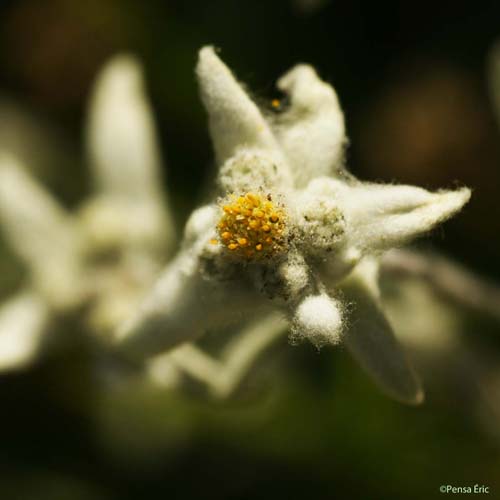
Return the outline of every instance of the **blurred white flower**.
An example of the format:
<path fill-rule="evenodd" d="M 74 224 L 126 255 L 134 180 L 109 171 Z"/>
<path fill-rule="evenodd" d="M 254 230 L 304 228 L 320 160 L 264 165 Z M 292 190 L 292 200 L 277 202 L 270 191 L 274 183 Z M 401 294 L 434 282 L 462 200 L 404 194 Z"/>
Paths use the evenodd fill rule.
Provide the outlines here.
<path fill-rule="evenodd" d="M 420 385 L 381 308 L 377 281 L 378 257 L 386 250 L 403 244 L 428 231 L 460 210 L 470 197 L 469 189 L 432 193 L 418 187 L 364 183 L 351 176 L 344 168 L 345 125 L 334 88 L 320 80 L 311 66 L 298 65 L 278 80 L 278 88 L 288 96 L 290 103 L 284 110 L 269 117 L 264 116 L 210 46 L 200 50 L 197 72 L 202 98 L 209 116 L 209 124 L 219 170 L 218 181 L 221 195 L 213 203 L 195 211 L 187 223 L 182 246 L 140 308 L 118 331 L 118 344 L 131 358 L 144 359 L 198 338 L 207 331 L 246 317 L 258 322 L 276 311 L 288 320 L 293 340 L 308 339 L 318 347 L 343 341 L 354 356 L 387 394 L 407 403 L 418 403 L 424 398 Z M 193 363 L 201 378 L 215 379 L 218 368 L 199 360 Z M 198 355 L 185 349 L 163 359 L 171 365 L 186 355 L 192 362 Z M 268 337 L 283 329 L 283 323 L 269 328 Z"/>
<path fill-rule="evenodd" d="M 69 213 L 31 176 L 18 159 L 0 150 L 0 219 L 1 229 L 11 249 L 27 267 L 29 274 L 22 291 L 0 308 L 0 370 L 22 367 L 35 357 L 54 318 L 59 314 L 86 311 L 86 325 L 99 336 L 109 334 L 135 306 L 166 261 L 173 242 L 173 226 L 160 179 L 160 159 L 150 107 L 146 99 L 140 65 L 132 56 L 121 55 L 115 58 L 103 69 L 96 82 L 90 105 L 87 132 L 87 147 L 94 184 L 93 192 L 76 213 Z"/>

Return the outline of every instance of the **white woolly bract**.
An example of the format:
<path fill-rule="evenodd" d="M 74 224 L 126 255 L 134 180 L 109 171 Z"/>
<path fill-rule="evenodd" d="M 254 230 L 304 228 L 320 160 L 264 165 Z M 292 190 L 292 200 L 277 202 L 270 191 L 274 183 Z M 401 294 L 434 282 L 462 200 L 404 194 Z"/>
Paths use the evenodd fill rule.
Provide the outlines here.
<path fill-rule="evenodd" d="M 455 191 L 440 191 L 433 193 L 418 187 L 402 185 L 387 185 L 364 183 L 354 180 L 347 182 L 336 179 L 322 177 L 312 180 L 306 191 L 319 199 L 325 197 L 331 200 L 332 205 L 336 204 L 345 221 L 346 242 L 351 247 L 356 248 L 367 254 L 402 245 L 430 230 L 456 213 L 469 201 L 471 193 L 468 188 L 462 188 Z"/>
<path fill-rule="evenodd" d="M 464 188 L 454 191 L 443 191 L 432 193 L 420 188 L 410 186 L 374 185 L 369 184 L 345 190 L 342 204 L 352 240 L 352 244 L 367 251 L 386 250 L 392 247 L 403 245 L 418 236 L 431 230 L 438 224 L 448 219 L 462 208 L 470 200 L 470 189 Z"/>
<path fill-rule="evenodd" d="M 318 348 L 328 344 L 335 345 L 339 343 L 341 339 L 342 325 L 342 319 L 341 306 L 339 302 L 325 294 L 306 297 L 298 306 L 293 319 L 292 328 L 292 341 L 296 341 L 306 339 L 313 343 Z"/>
<path fill-rule="evenodd" d="M 336 175 L 343 167 L 343 154 L 346 141 L 344 119 L 335 91 L 331 86 L 319 79 L 314 69 L 307 65 L 298 65 L 283 76 L 278 80 L 277 87 L 288 95 L 290 99 L 290 108 L 276 120 L 276 133 L 280 144 L 284 151 L 294 178 L 296 186 L 305 186 L 309 180 L 322 175 Z"/>
<path fill-rule="evenodd" d="M 300 296 L 310 283 L 310 270 L 302 255 L 297 252 L 290 252 L 287 259 L 279 265 L 278 271 L 279 277 L 283 280 L 286 293 L 295 298 Z"/>
<path fill-rule="evenodd" d="M 140 359 L 198 338 L 209 329 L 219 327 L 232 321 L 251 310 L 257 315 L 266 310 L 261 301 L 251 293 L 246 282 L 237 278 L 225 281 L 227 288 L 221 287 L 219 279 L 201 274 L 201 268 L 205 246 L 203 236 L 201 243 L 197 245 L 197 252 L 190 250 L 181 251 L 168 266 L 154 287 L 133 317 L 117 332 L 117 341 L 121 349 L 130 356 Z"/>
<path fill-rule="evenodd" d="M 269 163 L 269 175 L 273 176 L 277 170 L 280 178 L 287 179 L 291 184 L 291 177 L 283 155 L 273 134 L 270 126 L 258 108 L 248 96 L 226 65 L 218 58 L 212 47 L 205 47 L 200 50 L 198 63 L 196 71 L 200 87 L 201 96 L 209 117 L 209 126 L 218 164 L 220 166 L 241 151 L 264 153 Z"/>

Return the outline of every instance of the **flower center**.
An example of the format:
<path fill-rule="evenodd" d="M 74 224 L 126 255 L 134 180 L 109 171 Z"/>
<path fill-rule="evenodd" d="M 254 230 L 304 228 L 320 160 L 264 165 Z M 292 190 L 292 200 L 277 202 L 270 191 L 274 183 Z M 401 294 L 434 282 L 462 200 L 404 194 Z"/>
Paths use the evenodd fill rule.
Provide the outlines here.
<path fill-rule="evenodd" d="M 283 207 L 273 202 L 272 196 L 254 192 L 248 192 L 239 196 L 232 193 L 219 204 L 223 213 L 217 227 L 219 242 L 232 253 L 242 257 L 249 258 L 269 257 L 283 250 L 285 244 L 286 214 Z"/>

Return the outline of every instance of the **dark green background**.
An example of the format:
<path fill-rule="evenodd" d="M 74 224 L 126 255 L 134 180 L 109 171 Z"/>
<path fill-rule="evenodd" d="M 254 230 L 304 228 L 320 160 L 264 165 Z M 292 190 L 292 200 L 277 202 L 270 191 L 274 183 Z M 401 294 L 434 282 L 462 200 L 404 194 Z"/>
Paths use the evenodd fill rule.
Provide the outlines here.
<path fill-rule="evenodd" d="M 309 62 L 335 86 L 345 111 L 350 142 L 347 161 L 354 174 L 366 179 L 412 183 L 431 188 L 471 185 L 474 197 L 463 213 L 434 233 L 425 246 L 445 252 L 491 280 L 500 281 L 500 141 L 487 86 L 487 53 L 500 34 L 500 2 L 326 2 L 323 8 L 307 13 L 291 1 L 42 1 L 2 1 L 0 13 L 0 94 L 36 118 L 51 137 L 56 135 L 57 160 L 32 165 L 64 203 L 73 208 L 89 189 L 82 140 L 86 101 L 95 74 L 108 57 L 122 50 L 134 52 L 143 61 L 165 161 L 168 187 L 180 225 L 206 193 L 213 174 L 212 153 L 193 72 L 198 47 L 208 43 L 221 48 L 221 55 L 264 105 L 274 94 L 274 80 L 296 62 Z M 500 498 L 500 463 L 498 434 L 483 425 L 472 402 L 481 388 L 441 380 L 442 373 L 425 373 L 429 397 L 423 408 L 407 408 L 382 397 L 344 352 L 324 351 L 320 356 L 310 347 L 291 348 L 285 341 L 270 353 L 247 394 L 223 405 L 190 394 L 175 396 L 135 387 L 113 391 L 105 388 L 94 370 L 99 357 L 73 324 L 63 324 L 65 344 L 25 373 L 0 376 L 0 498 L 45 499 L 255 498 L 284 499 L 378 498 L 387 499 L 443 497 L 438 491 L 440 484 L 491 486 L 490 498 Z M 1 271 L 5 296 L 13 289 L 20 272 L 2 250 Z M 484 326 L 475 318 L 470 332 L 483 336 L 498 360 L 498 326 Z M 455 360 L 442 359 L 443 366 Z"/>

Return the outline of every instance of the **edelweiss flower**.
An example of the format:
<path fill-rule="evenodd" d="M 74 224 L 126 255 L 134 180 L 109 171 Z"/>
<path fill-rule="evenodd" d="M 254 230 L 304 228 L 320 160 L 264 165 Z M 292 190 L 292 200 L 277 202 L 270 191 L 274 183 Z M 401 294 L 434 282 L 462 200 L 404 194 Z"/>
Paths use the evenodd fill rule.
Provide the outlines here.
<path fill-rule="evenodd" d="M 428 231 L 460 210 L 470 197 L 469 189 L 432 193 L 418 187 L 362 183 L 344 170 L 345 125 L 334 88 L 319 79 L 313 67 L 299 64 L 278 80 L 278 88 L 288 96 L 289 106 L 265 117 L 210 46 L 200 50 L 197 71 L 202 99 L 209 116 L 209 124 L 217 161 L 220 195 L 214 202 L 195 211 L 187 223 L 182 247 L 136 314 L 119 330 L 118 343 L 131 357 L 146 358 L 198 338 L 206 331 L 246 317 L 266 319 L 278 313 L 287 318 L 293 341 L 308 339 L 318 347 L 343 341 L 354 356 L 388 394 L 405 402 L 418 403 L 423 399 L 422 390 L 381 309 L 377 281 L 377 258 L 386 250 L 401 245 Z M 187 365 L 199 354 L 180 347 Z M 284 325 L 275 323 L 268 336 Z M 180 356 L 174 352 L 169 359 L 173 364 Z"/>
<path fill-rule="evenodd" d="M 22 367 L 33 359 L 51 328 L 52 320 L 60 315 L 76 314 L 85 317 L 83 324 L 96 335 L 103 336 L 113 331 L 147 290 L 166 261 L 173 238 L 173 226 L 159 178 L 160 159 L 150 109 L 144 93 L 140 66 L 132 57 L 123 55 L 115 58 L 104 68 L 97 81 L 90 105 L 87 133 L 87 144 L 95 190 L 75 214 L 68 213 L 28 172 L 18 160 L 7 153 L 0 151 L 0 216 L 1 230 L 12 250 L 30 271 L 22 290 L 0 307 L 0 370 Z"/>

